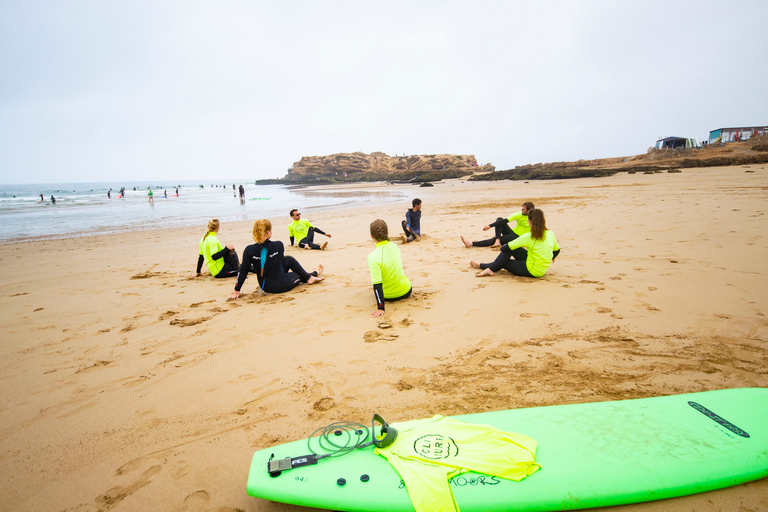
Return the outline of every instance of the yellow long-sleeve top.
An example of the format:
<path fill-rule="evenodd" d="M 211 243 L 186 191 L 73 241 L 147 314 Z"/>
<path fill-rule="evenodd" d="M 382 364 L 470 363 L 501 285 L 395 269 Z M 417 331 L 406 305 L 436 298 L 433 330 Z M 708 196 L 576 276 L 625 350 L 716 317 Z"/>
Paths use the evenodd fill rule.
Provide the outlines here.
<path fill-rule="evenodd" d="M 448 482 L 450 478 L 467 471 L 472 471 L 511 480 L 519 481 L 541 468 L 535 461 L 537 442 L 526 435 L 507 432 L 488 425 L 466 423 L 462 421 L 435 415 L 434 418 L 391 424 L 398 432 L 397 440 L 388 448 L 376 448 L 375 452 L 385 457 L 403 479 L 410 498 L 416 512 L 455 512 L 459 510 Z"/>

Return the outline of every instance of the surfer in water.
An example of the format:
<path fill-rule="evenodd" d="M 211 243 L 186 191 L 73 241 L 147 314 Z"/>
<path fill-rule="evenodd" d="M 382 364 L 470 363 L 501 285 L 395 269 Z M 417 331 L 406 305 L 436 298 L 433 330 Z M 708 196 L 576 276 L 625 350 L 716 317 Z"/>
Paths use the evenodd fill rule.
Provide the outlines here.
<path fill-rule="evenodd" d="M 384 220 L 378 219 L 370 223 L 370 236 L 376 243 L 376 249 L 372 252 L 367 257 L 377 308 L 372 314 L 373 317 L 382 317 L 385 312 L 385 301 L 395 301 L 407 298 L 412 294 L 412 287 L 410 282 L 403 272 L 400 250 L 397 245 L 391 242 L 388 237 L 388 226 Z"/>
<path fill-rule="evenodd" d="M 498 217 L 495 222 L 489 224 L 484 226 L 482 230 L 487 231 L 493 227 L 495 230 L 495 234 L 493 238 L 486 240 L 469 242 L 461 235 L 462 242 L 467 248 L 476 247 L 499 247 L 509 242 L 526 233 L 530 232 L 530 228 L 528 220 L 528 212 L 536 207 L 532 202 L 524 202 L 520 211 L 515 213 L 506 218 Z M 515 227 L 511 229 L 507 223 L 515 221 Z"/>
<path fill-rule="evenodd" d="M 244 251 L 243 258 L 234 290 L 231 295 L 231 299 L 236 299 L 240 296 L 240 292 L 249 271 L 257 274 L 262 292 L 271 293 L 282 293 L 288 291 L 303 282 L 311 285 L 322 281 L 323 266 L 319 264 L 316 270 L 310 273 L 306 272 L 296 259 L 291 256 L 284 256 L 284 244 L 279 241 L 271 241 L 272 225 L 270 221 L 265 219 L 256 220 L 253 228 L 253 238 L 256 243 L 248 246 Z"/>
<path fill-rule="evenodd" d="M 232 277 L 236 275 L 240 264 L 237 254 L 233 245 L 229 244 L 223 248 L 217 237 L 221 222 L 217 219 L 211 219 L 208 223 L 205 234 L 200 241 L 199 246 L 199 256 L 196 271 L 196 276 L 201 276 L 202 263 L 206 264 L 212 276 L 219 278 Z"/>
<path fill-rule="evenodd" d="M 528 220 L 530 224 L 530 231 L 501 246 L 501 251 L 495 261 L 487 264 L 470 261 L 470 267 L 482 270 L 475 275 L 478 277 L 491 276 L 502 268 L 517 276 L 530 277 L 542 277 L 559 254 L 560 249 L 553 232 L 547 229 L 544 214 L 542 210 L 534 208 L 528 211 Z"/>

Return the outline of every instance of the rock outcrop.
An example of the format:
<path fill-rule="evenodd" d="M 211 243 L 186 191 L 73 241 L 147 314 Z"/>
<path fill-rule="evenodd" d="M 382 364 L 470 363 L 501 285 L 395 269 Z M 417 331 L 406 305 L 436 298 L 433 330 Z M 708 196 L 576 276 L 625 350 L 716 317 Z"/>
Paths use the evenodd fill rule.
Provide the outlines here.
<path fill-rule="evenodd" d="M 447 154 L 392 156 L 379 152 L 368 154 L 358 152 L 318 156 L 302 157 L 300 161 L 295 162 L 284 179 L 296 182 L 339 181 L 438 181 L 444 178 L 452 178 L 464 176 L 479 172 L 492 172 L 495 168 L 490 164 L 479 166 L 474 155 L 451 155 Z"/>

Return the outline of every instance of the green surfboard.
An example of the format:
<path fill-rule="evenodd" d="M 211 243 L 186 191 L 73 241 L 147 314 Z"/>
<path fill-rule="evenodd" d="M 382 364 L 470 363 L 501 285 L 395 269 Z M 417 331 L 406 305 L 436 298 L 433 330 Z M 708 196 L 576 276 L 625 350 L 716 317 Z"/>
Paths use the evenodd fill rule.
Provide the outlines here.
<path fill-rule="evenodd" d="M 527 435 L 539 442 L 535 460 L 542 469 L 519 482 L 469 472 L 452 478 L 450 486 L 461 511 L 554 511 L 627 504 L 676 497 L 733 486 L 768 476 L 768 388 L 744 388 L 620 401 L 552 406 L 472 414 L 453 417 L 467 422 L 491 425 L 503 430 Z M 254 452 L 246 490 L 251 496 L 279 502 L 340 511 L 408 512 L 414 510 L 400 477 L 384 458 L 374 453 L 374 446 L 353 450 L 344 456 L 319 460 L 317 464 L 297 467 L 273 477 L 267 471 L 269 459 L 295 458 L 309 454 L 306 439 Z M 397 424 L 397 418 L 385 418 L 390 422 Z"/>

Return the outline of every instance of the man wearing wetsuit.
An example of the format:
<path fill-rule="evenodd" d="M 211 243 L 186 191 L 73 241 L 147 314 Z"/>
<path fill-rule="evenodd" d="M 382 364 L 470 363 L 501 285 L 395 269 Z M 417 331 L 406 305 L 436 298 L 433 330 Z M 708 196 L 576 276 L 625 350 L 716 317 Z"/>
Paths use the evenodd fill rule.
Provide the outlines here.
<path fill-rule="evenodd" d="M 405 237 L 403 239 L 403 244 L 415 240 L 420 242 L 420 223 L 422 203 L 421 199 L 415 198 L 412 202 L 412 208 L 406 211 L 406 219 L 401 222 L 401 225 L 405 233 Z"/>
<path fill-rule="evenodd" d="M 534 204 L 531 202 L 524 202 L 520 211 L 515 213 L 506 218 L 498 217 L 496 221 L 483 227 L 484 232 L 488 230 L 492 227 L 496 230 L 493 238 L 487 240 L 468 242 L 462 235 L 461 239 L 467 248 L 476 247 L 486 247 L 491 246 L 496 247 L 505 245 L 522 235 L 530 232 L 530 226 L 528 220 L 528 212 L 534 209 Z M 510 228 L 507 224 L 515 220 L 515 228 Z"/>
<path fill-rule="evenodd" d="M 290 240 L 293 247 L 294 241 L 298 241 L 298 246 L 302 248 L 317 250 L 325 250 L 327 246 L 328 242 L 324 242 L 322 246 L 314 243 L 314 234 L 318 233 L 331 238 L 330 234 L 325 232 L 314 226 L 308 221 L 302 220 L 300 212 L 296 209 L 292 209 L 289 214 L 294 221 L 288 226 Z"/>

